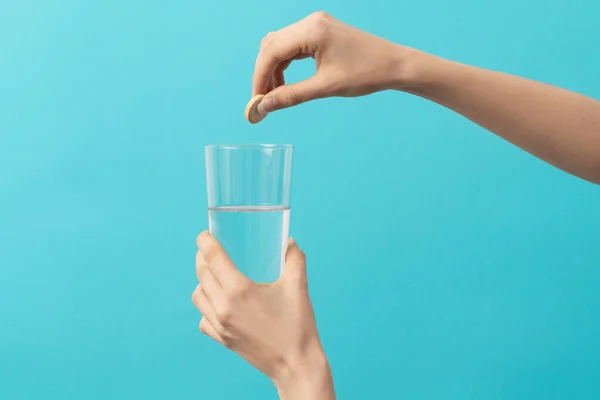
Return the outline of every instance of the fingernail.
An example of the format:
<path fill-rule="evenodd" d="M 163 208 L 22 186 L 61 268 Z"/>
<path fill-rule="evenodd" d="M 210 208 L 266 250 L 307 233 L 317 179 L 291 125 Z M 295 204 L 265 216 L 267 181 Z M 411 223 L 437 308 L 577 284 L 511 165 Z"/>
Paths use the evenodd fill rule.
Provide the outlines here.
<path fill-rule="evenodd" d="M 295 239 L 291 237 L 288 240 L 288 245 L 295 245 L 296 243 Z"/>
<path fill-rule="evenodd" d="M 257 105 L 257 110 L 259 113 L 264 115 L 268 113 L 276 110 L 277 102 L 275 98 L 269 98 L 260 102 L 258 106 Z"/>

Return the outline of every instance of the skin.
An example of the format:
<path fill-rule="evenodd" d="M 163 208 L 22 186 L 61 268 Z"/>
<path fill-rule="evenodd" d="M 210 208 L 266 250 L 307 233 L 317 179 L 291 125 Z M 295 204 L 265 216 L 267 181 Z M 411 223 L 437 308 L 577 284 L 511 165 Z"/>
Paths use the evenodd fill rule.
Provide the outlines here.
<path fill-rule="evenodd" d="M 461 64 L 390 42 L 347 25 L 324 13 L 319 12 L 281 30 L 267 35 L 262 41 L 253 76 L 253 94 L 266 94 L 258 110 L 264 114 L 317 99 L 334 96 L 353 97 L 385 90 L 398 90 L 426 98 L 453 110 L 517 146 L 559 168 L 596 184 L 600 184 L 600 102 L 586 96 L 531 80 Z M 313 56 L 318 71 L 309 79 L 286 86 L 283 73 L 292 60 Z"/>
<path fill-rule="evenodd" d="M 269 33 L 262 41 L 253 76 L 253 95 L 266 94 L 258 108 L 261 113 L 265 114 L 326 97 L 355 97 L 386 90 L 397 90 L 423 97 L 455 111 L 490 131 L 539 158 L 567 172 L 600 185 L 600 102 L 579 94 L 531 80 L 461 64 L 394 43 L 349 26 L 320 11 L 276 32 Z M 307 287 L 305 258 L 295 242 L 291 241 L 286 256 L 285 270 L 281 278 L 272 285 L 253 284 L 237 270 L 215 239 L 206 232 L 198 237 L 199 250 L 196 261 L 199 284 L 192 299 L 202 313 L 200 328 L 202 332 L 236 352 L 272 379 L 282 399 L 335 399 L 330 369 L 319 339 Z M 293 61 L 313 57 L 318 71 L 306 80 L 291 84 L 285 84 L 284 71 Z"/>
<path fill-rule="evenodd" d="M 333 383 L 329 366 L 319 339 L 313 310 L 308 291 L 306 272 L 306 257 L 292 238 L 289 242 L 285 258 L 284 272 L 278 281 L 270 285 L 258 284 L 251 281 L 238 270 L 218 242 L 206 231 L 197 238 L 196 272 L 200 283 L 193 292 L 192 301 L 203 315 L 199 325 L 201 332 L 234 351 L 270 378 L 276 387 L 282 400 L 307 399 L 326 400 L 335 398 Z"/>

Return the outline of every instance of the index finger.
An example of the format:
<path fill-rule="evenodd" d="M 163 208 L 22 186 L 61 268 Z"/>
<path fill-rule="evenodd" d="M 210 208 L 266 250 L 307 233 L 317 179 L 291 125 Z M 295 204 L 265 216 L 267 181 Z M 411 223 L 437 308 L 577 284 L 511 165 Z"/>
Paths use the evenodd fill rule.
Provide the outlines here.
<path fill-rule="evenodd" d="M 272 35 L 273 37 L 268 40 L 263 39 L 259 53 L 256 60 L 252 83 L 252 95 L 263 94 L 267 94 L 269 87 L 269 81 L 280 63 L 284 62 L 302 53 L 302 44 L 307 40 L 296 31 L 295 25 L 291 25 Z"/>
<path fill-rule="evenodd" d="M 206 261 L 211 272 L 221 284 L 223 287 L 235 280 L 240 279 L 244 279 L 245 277 L 236 267 L 218 241 L 211 235 L 209 231 L 204 231 L 198 236 L 196 241 L 199 249 L 203 257 Z"/>

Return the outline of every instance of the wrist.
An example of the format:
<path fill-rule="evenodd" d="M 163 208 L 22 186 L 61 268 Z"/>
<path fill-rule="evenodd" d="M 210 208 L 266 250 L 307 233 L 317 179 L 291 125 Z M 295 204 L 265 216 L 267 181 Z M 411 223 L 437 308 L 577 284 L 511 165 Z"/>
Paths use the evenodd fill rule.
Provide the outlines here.
<path fill-rule="evenodd" d="M 289 361 L 279 369 L 276 376 L 272 378 L 274 384 L 282 400 L 310 399 L 317 400 L 334 400 L 335 396 L 332 377 L 330 367 L 325 354 L 321 347 L 316 345 L 311 348 L 306 350 L 296 357 Z"/>
<path fill-rule="evenodd" d="M 440 71 L 450 62 L 422 51 L 399 45 L 394 55 L 393 68 L 393 80 L 391 89 L 405 92 L 414 93 L 435 84 L 437 79 L 444 74 Z"/>

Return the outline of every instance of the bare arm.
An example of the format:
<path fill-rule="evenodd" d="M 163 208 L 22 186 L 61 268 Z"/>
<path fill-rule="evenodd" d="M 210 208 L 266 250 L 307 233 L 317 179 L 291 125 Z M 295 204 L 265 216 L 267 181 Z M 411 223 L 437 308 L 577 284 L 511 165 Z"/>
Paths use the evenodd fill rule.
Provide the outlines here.
<path fill-rule="evenodd" d="M 265 36 L 257 59 L 253 80 L 253 94 L 266 94 L 258 108 L 264 114 L 315 99 L 334 96 L 353 97 L 390 89 L 402 90 L 434 101 L 459 113 L 510 142 L 557 167 L 587 180 L 600 184 L 600 102 L 576 93 L 534 81 L 453 62 L 393 43 L 345 24 L 324 13 L 315 13 L 301 21 Z M 306 81 L 285 85 L 283 71 L 293 60 L 312 56 L 316 61 L 317 73 Z"/>
<path fill-rule="evenodd" d="M 600 102 L 580 94 L 531 80 L 461 64 L 421 53 L 414 53 L 415 73 L 410 82 L 401 83 L 400 89 L 434 101 L 457 112 L 508 141 L 555 166 L 589 181 L 600 184 Z"/>

